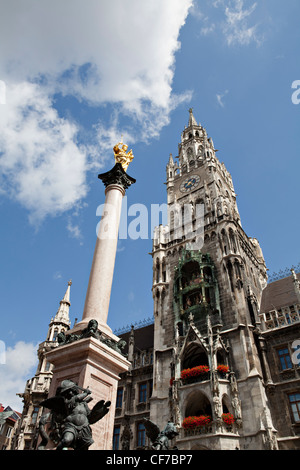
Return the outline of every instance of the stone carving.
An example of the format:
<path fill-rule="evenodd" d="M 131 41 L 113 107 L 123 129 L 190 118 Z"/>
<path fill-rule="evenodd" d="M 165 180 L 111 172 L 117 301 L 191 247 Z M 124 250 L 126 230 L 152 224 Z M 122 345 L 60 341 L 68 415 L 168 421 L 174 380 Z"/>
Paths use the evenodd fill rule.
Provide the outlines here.
<path fill-rule="evenodd" d="M 67 335 L 63 332 L 59 333 L 57 337 L 58 342 L 58 346 L 62 346 L 66 344 L 69 344 L 75 341 L 86 338 L 92 337 L 97 339 L 124 356 L 126 356 L 122 351 L 126 345 L 126 341 L 123 340 L 115 341 L 112 339 L 104 337 L 101 332 L 98 328 L 98 323 L 96 319 L 91 319 L 88 324 L 86 328 L 80 333 L 75 335 L 76 334 L 71 334 Z"/>
<path fill-rule="evenodd" d="M 102 342 L 111 348 L 118 352 L 124 356 L 126 355 L 121 351 L 125 348 L 126 344 L 126 341 L 121 339 L 119 342 L 116 342 L 110 339 L 101 339 Z"/>
<path fill-rule="evenodd" d="M 146 429 L 146 434 L 150 439 L 152 443 L 151 449 L 156 450 L 169 450 L 169 441 L 179 434 L 176 427 L 174 423 L 169 421 L 163 431 L 160 431 L 157 425 L 148 419 L 144 417 L 143 422 Z M 176 448 L 173 449 L 176 450 Z"/>
<path fill-rule="evenodd" d="M 128 187 L 136 182 L 136 180 L 128 175 L 124 169 L 121 163 L 116 163 L 114 167 L 109 171 L 105 173 L 97 175 L 99 179 L 101 179 L 105 187 L 107 187 L 112 184 L 116 184 L 122 187 L 125 191 Z"/>
<path fill-rule="evenodd" d="M 51 412 L 42 416 L 39 423 L 39 433 L 42 438 L 41 442 L 38 447 L 38 450 L 43 450 L 51 439 L 56 445 L 56 450 L 61 450 L 71 448 L 75 450 L 87 450 L 93 443 L 91 425 L 103 418 L 109 411 L 110 402 L 100 401 L 91 409 L 87 405 L 92 399 L 90 396 L 92 390 L 79 387 L 74 381 L 68 379 L 63 381 L 56 391 L 56 395 L 41 402 L 40 406 L 47 408 Z M 49 436 L 46 428 L 46 424 L 49 424 Z"/>

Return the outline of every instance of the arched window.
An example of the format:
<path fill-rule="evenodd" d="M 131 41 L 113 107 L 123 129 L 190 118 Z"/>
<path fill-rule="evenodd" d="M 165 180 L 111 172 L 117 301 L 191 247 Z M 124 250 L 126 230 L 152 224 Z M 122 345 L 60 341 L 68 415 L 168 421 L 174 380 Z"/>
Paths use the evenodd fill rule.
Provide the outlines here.
<path fill-rule="evenodd" d="M 52 341 L 56 341 L 58 333 L 58 329 L 55 329 L 54 332 Z"/>
<path fill-rule="evenodd" d="M 159 260 L 157 257 L 156 264 L 156 283 L 159 283 L 160 279 L 160 265 Z"/>
<path fill-rule="evenodd" d="M 237 251 L 237 248 L 236 239 L 235 235 L 232 229 L 230 227 L 229 232 L 229 236 L 231 248 L 234 253 L 238 252 Z"/>
<path fill-rule="evenodd" d="M 191 343 L 184 353 L 184 356 L 182 362 L 182 370 L 189 368 L 192 368 L 201 365 L 207 365 L 208 367 L 208 358 L 207 354 L 203 348 L 201 348 L 199 344 Z"/>
<path fill-rule="evenodd" d="M 227 264 L 228 277 L 229 275 L 230 284 L 232 292 L 234 291 L 233 274 L 233 269 L 232 264 L 229 260 Z"/>
<path fill-rule="evenodd" d="M 222 242 L 223 246 L 223 252 L 226 256 L 228 254 L 228 250 L 229 244 L 227 235 L 224 229 L 223 229 L 221 233 Z"/>
<path fill-rule="evenodd" d="M 185 410 L 185 417 L 194 416 L 199 416 L 203 415 L 212 416 L 212 411 L 211 404 L 207 396 L 203 393 L 198 390 L 196 391 L 191 393 L 188 398 L 187 404 Z"/>

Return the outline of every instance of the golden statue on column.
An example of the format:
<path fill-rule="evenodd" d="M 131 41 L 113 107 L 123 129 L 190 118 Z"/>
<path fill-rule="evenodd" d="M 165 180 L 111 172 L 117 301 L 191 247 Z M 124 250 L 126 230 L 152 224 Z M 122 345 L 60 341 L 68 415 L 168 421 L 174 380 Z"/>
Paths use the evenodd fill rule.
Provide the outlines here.
<path fill-rule="evenodd" d="M 128 146 L 121 141 L 113 147 L 115 160 L 116 163 L 121 163 L 122 167 L 126 173 L 128 167 L 130 163 L 133 159 L 134 158 L 133 154 L 131 150 L 126 153 Z"/>

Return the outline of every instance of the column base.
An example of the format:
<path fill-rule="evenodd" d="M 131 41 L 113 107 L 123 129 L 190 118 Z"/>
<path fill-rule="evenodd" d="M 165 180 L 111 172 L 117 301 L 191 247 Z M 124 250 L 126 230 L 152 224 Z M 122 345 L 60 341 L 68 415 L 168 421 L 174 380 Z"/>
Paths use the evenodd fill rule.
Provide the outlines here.
<path fill-rule="evenodd" d="M 111 450 L 112 446 L 117 387 L 120 373 L 127 371 L 130 365 L 126 358 L 97 339 L 91 337 L 79 340 L 56 348 L 46 354 L 47 360 L 54 365 L 52 379 L 48 397 L 54 396 L 57 388 L 63 380 L 69 379 L 77 383 L 80 387 L 85 388 L 89 387 L 92 393 L 91 396 L 94 400 L 89 404 L 90 410 L 100 400 L 110 401 L 111 403 L 109 411 L 107 415 L 99 421 L 91 426 L 94 443 L 90 448 L 92 450 Z M 50 442 L 47 447 L 53 448 Z"/>
<path fill-rule="evenodd" d="M 67 331 L 67 335 L 72 334 L 78 334 L 78 333 L 83 331 L 87 327 L 90 320 L 93 320 L 93 318 L 87 318 L 83 320 L 82 320 L 74 325 L 74 326 L 71 330 Z M 113 333 L 111 329 L 106 323 L 98 322 L 98 327 L 99 331 L 103 333 L 111 339 L 117 342 L 121 339 Z"/>

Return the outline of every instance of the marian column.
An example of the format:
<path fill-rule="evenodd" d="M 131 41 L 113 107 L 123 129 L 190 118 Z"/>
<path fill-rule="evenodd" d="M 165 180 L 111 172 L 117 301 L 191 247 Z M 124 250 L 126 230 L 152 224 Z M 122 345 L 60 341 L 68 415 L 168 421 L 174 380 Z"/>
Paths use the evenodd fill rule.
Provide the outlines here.
<path fill-rule="evenodd" d="M 126 190 L 131 184 L 135 183 L 135 179 L 127 175 L 127 167 L 133 158 L 132 151 L 127 152 L 127 146 L 121 142 L 114 147 L 115 165 L 111 170 L 99 176 L 105 186 L 105 200 L 104 209 L 98 232 L 82 320 L 63 336 L 58 339 L 58 346 L 46 354 L 47 360 L 53 364 L 53 376 L 49 392 L 49 397 L 54 397 L 63 384 L 72 381 L 77 384 L 79 390 L 90 390 L 95 403 L 103 400 L 110 403 L 109 412 L 98 422 L 92 421 L 92 431 L 94 443 L 91 448 L 96 450 L 112 450 L 112 444 L 116 399 L 117 385 L 121 374 L 129 369 L 130 364 L 122 352 L 124 344 L 118 337 L 113 334 L 107 323 L 108 312 L 117 247 L 122 200 Z M 54 443 L 49 443 L 46 448 L 53 448 Z"/>
<path fill-rule="evenodd" d="M 105 333 L 111 335 L 111 330 L 107 324 L 107 320 L 113 277 L 118 238 L 119 226 L 123 197 L 127 188 L 136 181 L 126 173 L 129 164 L 133 158 L 132 151 L 126 153 L 127 145 L 120 143 L 114 147 L 116 165 L 109 172 L 98 175 L 106 187 L 105 192 L 106 197 L 101 221 L 99 227 L 86 297 L 82 321 L 75 328 L 84 326 L 92 319 L 97 320 L 99 329 Z"/>

